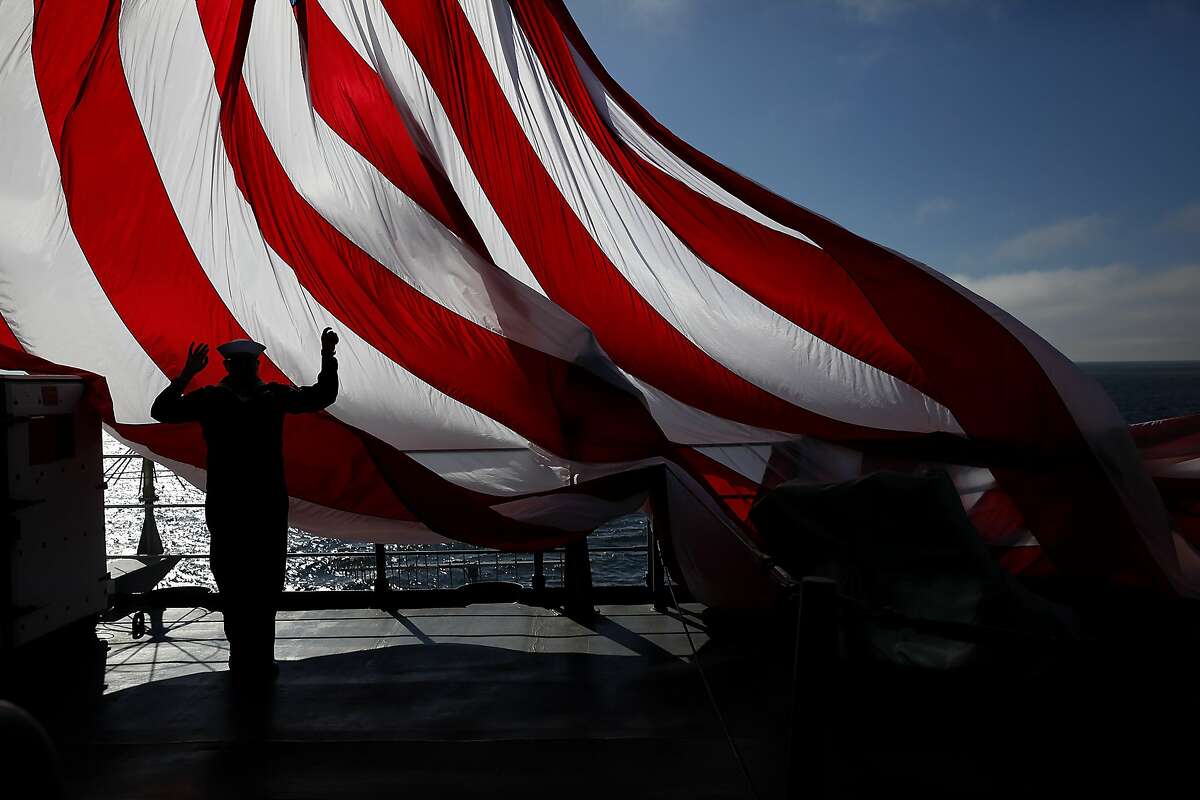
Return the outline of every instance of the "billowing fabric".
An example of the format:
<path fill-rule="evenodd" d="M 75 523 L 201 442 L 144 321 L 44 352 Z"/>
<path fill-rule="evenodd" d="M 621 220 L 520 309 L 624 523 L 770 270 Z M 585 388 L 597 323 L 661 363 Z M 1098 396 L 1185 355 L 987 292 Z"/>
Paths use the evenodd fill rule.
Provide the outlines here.
<path fill-rule="evenodd" d="M 112 432 L 203 486 L 203 447 L 196 429 L 151 422 L 150 401 L 182 365 L 188 343 L 252 339 L 265 344 L 263 380 L 303 386 L 316 375 L 323 326 L 340 332 L 341 392 L 327 413 L 288 418 L 285 443 L 292 523 L 322 534 L 398 543 L 455 539 L 510 549 L 533 549 L 563 542 L 640 505 L 665 473 L 677 566 L 710 599 L 754 596 L 756 533 L 745 520 L 748 504 L 764 487 L 789 479 L 836 480 L 879 468 L 947 468 L 980 532 L 1011 569 L 1048 569 L 1194 593 L 1200 582 L 1196 550 L 1175 529 L 1194 506 L 1196 471 L 1173 467 L 1170 513 L 1117 413 L 1100 388 L 1021 323 L 934 271 L 854 235 L 714 162 L 665 130 L 607 75 L 558 0 L 200 0 L 194 2 L 5 0 L 0 6 L 0 315 L 0 368 L 86 372 Z M 216 383 L 223 373 L 214 361 L 193 385 Z"/>

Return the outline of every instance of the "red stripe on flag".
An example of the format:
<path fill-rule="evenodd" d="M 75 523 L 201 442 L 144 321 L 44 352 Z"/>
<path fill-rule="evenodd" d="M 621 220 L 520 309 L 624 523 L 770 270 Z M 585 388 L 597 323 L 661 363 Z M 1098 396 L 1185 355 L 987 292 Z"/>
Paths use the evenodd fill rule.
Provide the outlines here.
<path fill-rule="evenodd" d="M 991 551 L 998 562 L 1004 569 L 1012 574 L 1028 577 L 1043 577 L 1055 574 L 1056 570 L 1053 564 L 1046 558 L 1043 548 L 1039 546 L 1024 546 L 1020 547 L 991 547 Z"/>
<path fill-rule="evenodd" d="M 221 128 L 229 160 L 240 190 L 253 211 L 265 241 L 293 268 L 300 282 L 315 299 L 371 345 L 436 388 L 513 429 L 556 454 L 583 460 L 625 460 L 653 453 L 662 437 L 638 398 L 611 385 L 585 369 L 506 338 L 460 316 L 417 291 L 345 237 L 308 204 L 291 183 L 264 132 L 240 73 L 254 4 L 243 0 L 198 0 L 199 15 L 216 65 L 216 80 L 222 96 Z"/>
<path fill-rule="evenodd" d="M 12 331 L 6 319 L 0 317 L 0 347 L 5 347 L 13 350 L 22 351 L 23 347 Z M 9 368 L 15 369 L 14 366 Z"/>
<path fill-rule="evenodd" d="M 1200 454 L 1200 413 L 1181 416 L 1130 425 L 1130 431 L 1135 443 L 1143 455 L 1156 458 L 1179 457 L 1183 456 L 1194 457 Z"/>
<path fill-rule="evenodd" d="M 762 542 L 749 517 L 750 508 L 762 491 L 762 486 L 699 450 L 689 447 L 678 447 L 673 457 L 715 497 L 751 540 L 761 546 Z"/>

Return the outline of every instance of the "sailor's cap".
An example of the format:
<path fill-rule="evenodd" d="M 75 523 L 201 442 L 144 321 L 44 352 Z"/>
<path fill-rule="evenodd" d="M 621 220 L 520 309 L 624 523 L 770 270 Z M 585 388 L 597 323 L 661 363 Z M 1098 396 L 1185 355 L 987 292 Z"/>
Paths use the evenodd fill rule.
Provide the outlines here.
<path fill-rule="evenodd" d="M 265 345 L 248 339 L 241 339 L 232 341 L 219 345 L 217 349 L 225 358 L 231 358 L 241 356 L 252 356 L 256 357 L 265 351 Z"/>

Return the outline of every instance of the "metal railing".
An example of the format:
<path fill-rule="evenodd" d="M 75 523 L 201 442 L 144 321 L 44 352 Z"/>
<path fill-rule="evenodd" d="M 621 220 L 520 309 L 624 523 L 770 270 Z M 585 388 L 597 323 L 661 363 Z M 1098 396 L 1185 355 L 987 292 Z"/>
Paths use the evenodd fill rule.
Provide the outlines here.
<path fill-rule="evenodd" d="M 371 549 L 329 551 L 287 551 L 288 561 L 309 559 L 319 564 L 318 569 L 358 588 L 338 590 L 354 592 L 374 591 L 451 590 L 478 584 L 512 583 L 540 593 L 547 588 L 560 588 L 565 584 L 566 558 L 562 548 L 536 552 L 510 552 L 464 546 L 437 547 L 375 544 Z M 141 532 L 135 553 L 108 554 L 109 560 L 171 554 L 183 561 L 207 561 L 208 552 L 165 553 L 154 512 L 164 509 L 203 509 L 203 502 L 160 502 L 154 463 L 130 449 L 118 454 L 105 454 L 105 487 L 118 480 L 141 480 L 138 502 L 105 502 L 104 510 L 143 510 Z M 636 555 L 645 567 L 644 581 L 633 584 L 650 588 L 656 576 L 651 561 L 649 524 L 644 542 L 634 545 L 602 545 L 588 547 L 593 573 L 608 560 Z M 140 459 L 140 470 L 130 475 L 135 459 Z M 181 477 L 167 472 L 186 489 Z M 314 581 L 312 586 L 299 588 L 323 588 Z M 606 585 L 630 587 L 630 583 Z"/>

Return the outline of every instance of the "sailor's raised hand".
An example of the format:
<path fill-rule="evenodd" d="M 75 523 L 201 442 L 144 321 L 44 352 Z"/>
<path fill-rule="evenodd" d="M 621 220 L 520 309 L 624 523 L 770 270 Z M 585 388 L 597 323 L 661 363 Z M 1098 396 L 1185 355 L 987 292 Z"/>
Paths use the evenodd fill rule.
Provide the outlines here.
<path fill-rule="evenodd" d="M 189 380 L 200 372 L 207 366 L 208 360 L 208 345 L 204 343 L 199 344 L 192 342 L 189 346 L 184 367 L 179 378 L 185 378 Z"/>
<path fill-rule="evenodd" d="M 326 327 L 323 331 L 321 336 L 322 350 L 322 354 L 331 356 L 335 354 L 335 348 L 339 341 L 339 337 L 330 327 Z"/>

